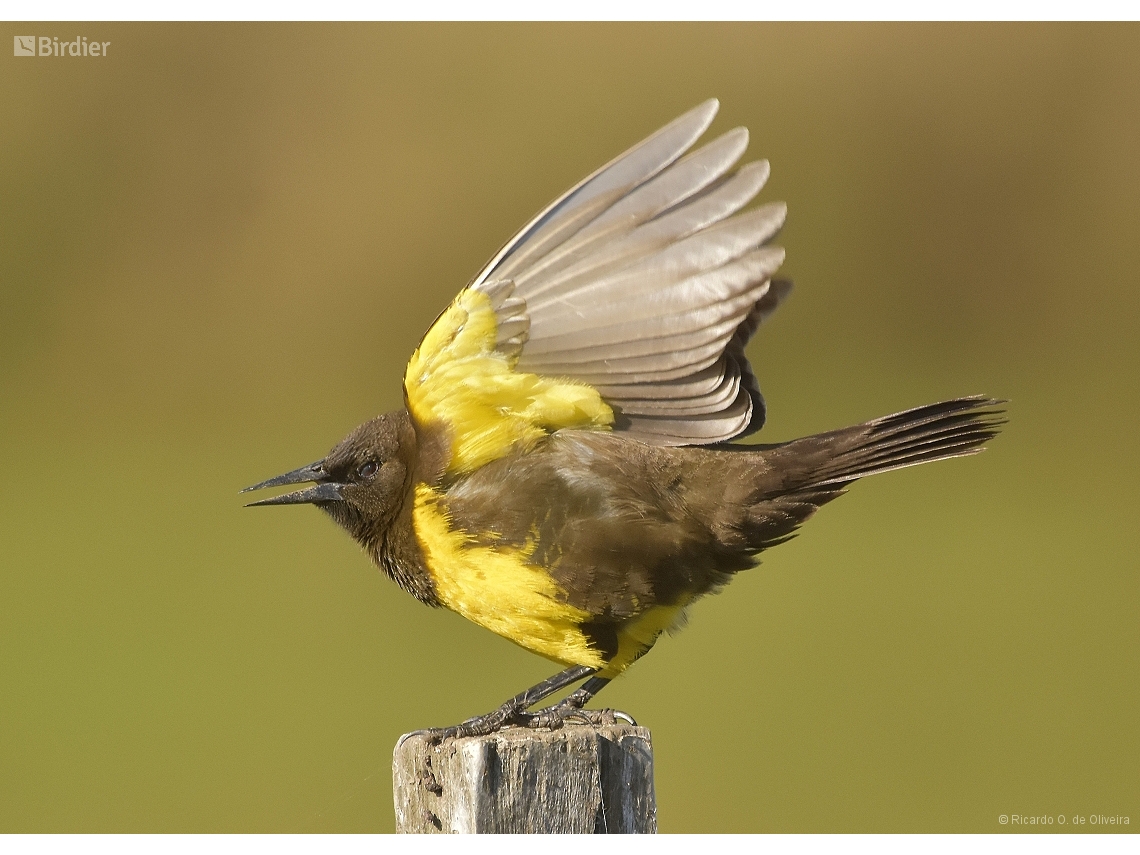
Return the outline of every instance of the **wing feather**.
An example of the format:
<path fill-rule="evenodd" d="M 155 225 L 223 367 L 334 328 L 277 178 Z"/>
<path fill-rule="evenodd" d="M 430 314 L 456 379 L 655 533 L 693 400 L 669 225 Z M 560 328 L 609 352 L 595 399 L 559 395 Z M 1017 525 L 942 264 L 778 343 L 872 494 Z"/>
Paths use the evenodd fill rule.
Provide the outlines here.
<path fill-rule="evenodd" d="M 698 193 L 722 175 L 739 158 L 747 144 L 747 130 L 738 128 L 681 160 L 625 196 L 527 268 L 515 275 L 516 286 L 530 298 L 540 292 L 530 287 L 532 281 L 542 279 L 550 287 L 553 275 L 573 265 L 576 275 L 587 273 L 639 250 L 647 251 L 664 246 L 681 234 L 671 234 L 660 228 L 642 231 L 637 241 L 629 241 L 629 234 L 644 223 Z"/>
<path fill-rule="evenodd" d="M 472 283 L 474 287 L 494 274 L 494 278 L 508 278 L 539 255 L 543 249 L 552 243 L 550 236 L 564 231 L 566 222 L 581 218 L 583 207 L 609 207 L 599 200 L 619 198 L 676 160 L 704 133 L 719 109 L 719 101 L 711 99 L 676 119 L 589 176 L 542 211 L 502 248 Z"/>
<path fill-rule="evenodd" d="M 579 292 L 571 294 L 545 309 L 531 310 L 532 325 L 541 322 L 542 328 L 532 331 L 523 364 L 539 364 L 548 352 L 566 352 L 608 341 L 621 342 L 673 333 L 680 334 L 707 326 L 712 318 L 720 319 L 739 310 L 726 304 L 743 296 L 751 297 L 748 308 L 764 295 L 769 278 L 778 269 L 783 257 L 782 249 L 763 247 L 731 262 L 668 284 L 671 274 L 664 272 L 656 278 L 653 270 L 637 271 L 613 290 L 620 295 L 604 303 Z M 662 283 L 662 287 L 654 287 L 654 279 Z"/>
<path fill-rule="evenodd" d="M 740 213 L 764 185 L 769 171 L 765 160 L 733 169 L 747 145 L 748 132 L 740 127 L 685 155 L 711 122 L 718 105 L 714 99 L 686 113 L 581 182 L 545 209 L 506 244 L 431 328 L 409 364 L 405 379 L 406 399 L 418 427 L 441 427 L 451 446 L 450 472 L 468 471 L 559 429 L 614 429 L 655 445 L 718 443 L 761 427 L 765 404 L 743 349 L 758 325 L 788 295 L 790 284 L 773 278 L 783 259 L 783 250 L 767 245 L 783 224 L 787 209 L 774 202 Z"/>
<path fill-rule="evenodd" d="M 767 162 L 750 163 L 719 181 L 699 198 L 664 212 L 566 269 L 562 269 L 545 280 L 541 288 L 529 288 L 530 270 L 526 279 L 519 279 L 529 296 L 534 297 L 543 291 L 566 286 L 570 280 L 594 276 L 641 259 L 666 247 L 670 244 L 722 220 L 747 204 L 763 185 L 768 175 Z"/>

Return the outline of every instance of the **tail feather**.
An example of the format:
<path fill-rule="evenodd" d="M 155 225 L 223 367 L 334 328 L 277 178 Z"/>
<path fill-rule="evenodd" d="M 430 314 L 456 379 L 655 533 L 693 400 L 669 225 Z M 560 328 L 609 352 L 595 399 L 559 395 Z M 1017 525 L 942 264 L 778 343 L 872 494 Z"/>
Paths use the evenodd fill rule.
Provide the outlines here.
<path fill-rule="evenodd" d="M 765 465 L 760 468 L 753 492 L 742 515 L 729 527 L 752 554 L 786 541 L 819 507 L 842 494 L 846 486 L 859 478 L 932 461 L 971 455 L 982 451 L 984 443 L 995 436 L 1006 421 L 1000 407 L 1006 401 L 980 396 L 971 396 L 924 406 L 857 425 L 804 438 L 762 450 Z"/>
<path fill-rule="evenodd" d="M 983 450 L 983 444 L 995 436 L 1006 420 L 1000 406 L 1006 401 L 980 396 L 971 396 L 921 407 L 873 420 L 862 425 L 822 434 L 812 438 L 822 440 L 831 447 L 831 458 L 813 474 L 809 483 L 814 486 L 841 485 L 862 477 L 931 461 L 975 454 Z"/>

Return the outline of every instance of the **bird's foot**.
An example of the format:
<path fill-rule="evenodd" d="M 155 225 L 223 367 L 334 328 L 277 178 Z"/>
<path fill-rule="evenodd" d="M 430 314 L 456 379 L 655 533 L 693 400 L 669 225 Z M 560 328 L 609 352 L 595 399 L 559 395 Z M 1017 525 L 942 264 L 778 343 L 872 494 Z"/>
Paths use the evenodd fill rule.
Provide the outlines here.
<path fill-rule="evenodd" d="M 531 713 L 521 712 L 517 717 L 522 726 L 535 729 L 558 729 L 567 724 L 583 724 L 595 726 L 615 725 L 619 720 L 636 727 L 636 721 L 626 713 L 612 709 L 583 709 L 575 705 L 563 702 Z"/>
<path fill-rule="evenodd" d="M 615 725 L 619 720 L 635 727 L 637 722 L 627 713 L 613 709 L 583 709 L 571 703 L 562 703 L 530 712 L 513 705 L 507 704 L 485 715 L 474 717 L 454 726 L 419 730 L 404 735 L 397 745 L 397 749 L 408 738 L 418 736 L 426 738 L 429 744 L 436 745 L 451 739 L 487 735 L 512 726 L 534 729 L 559 729 L 566 724 L 582 724 L 596 726 Z"/>
<path fill-rule="evenodd" d="M 437 745 L 446 740 L 457 738 L 485 735 L 496 732 L 512 724 L 521 724 L 526 713 L 516 704 L 509 702 L 489 713 L 471 718 L 455 726 L 418 730 L 404 735 L 398 744 L 397 749 L 408 737 L 419 736 L 426 738 L 429 744 Z"/>

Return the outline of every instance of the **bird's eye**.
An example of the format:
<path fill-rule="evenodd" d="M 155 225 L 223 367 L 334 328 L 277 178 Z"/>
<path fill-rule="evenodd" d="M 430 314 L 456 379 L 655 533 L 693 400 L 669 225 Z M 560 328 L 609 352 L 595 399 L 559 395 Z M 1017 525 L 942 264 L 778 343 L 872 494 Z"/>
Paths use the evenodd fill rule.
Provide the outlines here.
<path fill-rule="evenodd" d="M 370 460 L 359 466 L 357 470 L 357 475 L 363 479 L 369 479 L 375 474 L 378 468 L 378 464 L 374 461 Z"/>

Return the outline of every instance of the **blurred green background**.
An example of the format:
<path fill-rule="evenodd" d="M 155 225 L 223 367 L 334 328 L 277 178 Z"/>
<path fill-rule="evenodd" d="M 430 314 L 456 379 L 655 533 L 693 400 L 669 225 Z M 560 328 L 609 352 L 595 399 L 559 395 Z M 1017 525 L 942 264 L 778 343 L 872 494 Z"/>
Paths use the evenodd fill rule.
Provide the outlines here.
<path fill-rule="evenodd" d="M 519 224 L 582 176 L 705 97 L 723 101 L 713 134 L 743 123 L 774 172 L 762 198 L 789 202 L 785 267 L 798 289 L 750 348 L 770 409 L 762 441 L 789 439 L 960 394 L 1010 397 L 1011 424 L 985 455 L 872 478 L 814 518 L 801 536 L 692 611 L 689 629 L 660 645 L 601 697 L 653 729 L 662 831 L 1002 831 L 999 814 L 1125 815 L 1140 825 L 1140 591 L 1136 554 L 1140 336 L 1140 27 L 1133 25 L 195 25 L 10 24 L 7 32 L 111 41 L 106 59 L 4 57 L 0 100 L 0 831 L 391 831 L 390 750 L 401 732 L 479 714 L 553 671 L 550 664 L 449 613 L 425 609 L 382 577 L 350 540 L 314 508 L 243 509 L 239 488 L 318 458 L 357 422 L 401 404 L 402 365 L 435 315 Z"/>

